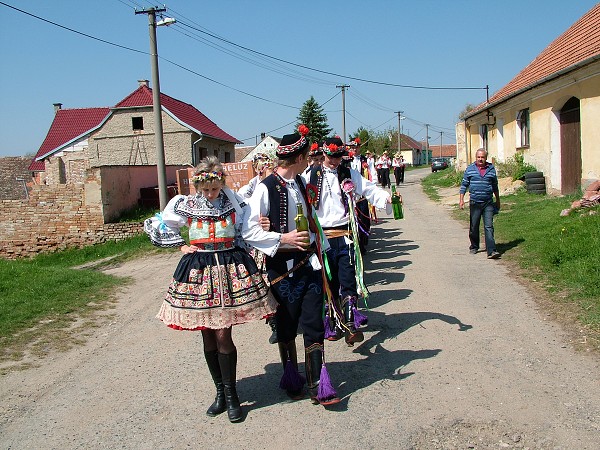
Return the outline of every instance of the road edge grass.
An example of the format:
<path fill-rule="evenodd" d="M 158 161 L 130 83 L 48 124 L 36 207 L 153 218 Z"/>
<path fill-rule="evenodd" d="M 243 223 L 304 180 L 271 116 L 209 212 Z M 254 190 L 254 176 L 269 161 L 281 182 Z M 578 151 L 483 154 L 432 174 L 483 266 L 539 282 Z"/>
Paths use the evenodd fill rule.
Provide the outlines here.
<path fill-rule="evenodd" d="M 39 359 L 53 351 L 65 351 L 85 341 L 88 334 L 111 317 L 118 290 L 133 280 L 106 274 L 104 270 L 143 255 L 150 255 L 160 252 L 149 241 L 145 233 L 122 241 L 112 241 L 79 249 L 69 249 L 54 253 L 44 253 L 30 259 L 0 260 L 0 364 L 0 375 L 12 370 L 25 369 L 36 364 Z"/>
<path fill-rule="evenodd" d="M 524 191 L 519 192 L 501 197 L 502 208 L 494 223 L 497 247 L 502 254 L 502 262 L 510 267 L 510 275 L 528 288 L 536 302 L 546 315 L 560 323 L 569 334 L 574 347 L 580 350 L 600 353 L 600 268 L 597 263 L 600 259 L 600 207 L 579 209 L 566 216 L 560 216 L 560 212 L 570 206 L 577 196 L 556 197 L 530 194 Z M 441 201 L 440 189 L 455 186 L 457 193 L 462 173 L 451 170 L 427 175 L 422 181 L 423 190 L 428 197 L 437 202 Z M 468 209 L 460 210 L 456 204 L 451 214 L 454 218 L 467 224 L 469 219 Z"/>

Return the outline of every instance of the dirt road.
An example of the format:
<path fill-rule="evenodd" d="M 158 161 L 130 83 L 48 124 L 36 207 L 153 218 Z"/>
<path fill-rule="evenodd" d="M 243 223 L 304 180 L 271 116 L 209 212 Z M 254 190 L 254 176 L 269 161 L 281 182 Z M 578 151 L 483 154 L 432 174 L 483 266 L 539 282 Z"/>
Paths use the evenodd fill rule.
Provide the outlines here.
<path fill-rule="evenodd" d="M 271 330 L 261 322 L 236 327 L 234 334 L 240 356 L 238 389 L 247 415 L 243 423 L 230 424 L 225 415 L 212 419 L 203 414 L 214 395 L 204 362 L 199 334 L 169 330 L 154 318 L 179 255 L 162 254 L 109 269 L 110 274 L 135 277 L 135 283 L 120 291 L 113 317 L 91 333 L 85 343 L 65 353 L 52 354 L 38 362 L 38 367 L 12 372 L 2 378 L 0 389 L 0 447 L 6 449 L 83 449 L 284 448 L 481 449 L 514 448 L 547 449 L 600 449 L 600 364 L 597 357 L 576 352 L 559 326 L 551 322 L 523 286 L 512 279 L 504 262 L 487 260 L 484 252 L 470 256 L 465 226 L 451 219 L 446 209 L 426 199 L 417 181 L 426 170 L 408 172 L 403 187 L 406 220 L 396 221 L 389 218 L 375 228 L 366 260 L 366 280 L 371 291 L 369 321 L 364 343 L 350 350 L 343 342 L 327 343 L 328 369 L 343 401 L 328 411 L 307 401 L 289 402 L 277 386 L 281 371 L 276 347 L 266 343 Z"/>

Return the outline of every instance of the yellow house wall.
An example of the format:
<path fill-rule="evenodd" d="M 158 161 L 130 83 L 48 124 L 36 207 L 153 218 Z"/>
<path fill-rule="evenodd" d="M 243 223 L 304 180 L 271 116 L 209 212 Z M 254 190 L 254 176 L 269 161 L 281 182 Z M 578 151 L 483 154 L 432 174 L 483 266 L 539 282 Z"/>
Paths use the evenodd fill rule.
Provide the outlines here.
<path fill-rule="evenodd" d="M 490 107 L 496 122 L 488 127 L 488 144 L 489 160 L 504 162 L 518 151 L 523 151 L 524 160 L 544 172 L 549 192 L 559 192 L 561 185 L 561 157 L 559 111 L 572 96 L 580 99 L 581 127 L 582 186 L 600 178 L 600 62 L 596 62 L 532 89 L 524 92 L 504 102 Z M 459 149 L 459 165 L 463 168 L 474 160 L 475 151 L 481 146 L 479 126 L 487 121 L 486 111 L 484 111 L 467 120 L 465 148 Z M 517 134 L 516 118 L 518 111 L 527 108 L 530 112 L 530 145 L 522 149 L 518 144 L 520 138 Z"/>

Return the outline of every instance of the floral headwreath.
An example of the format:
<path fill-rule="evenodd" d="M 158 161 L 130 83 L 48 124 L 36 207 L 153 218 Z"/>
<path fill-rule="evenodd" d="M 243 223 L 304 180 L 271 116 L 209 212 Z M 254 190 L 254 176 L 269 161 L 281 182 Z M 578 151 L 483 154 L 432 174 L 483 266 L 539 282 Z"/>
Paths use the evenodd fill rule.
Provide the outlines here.
<path fill-rule="evenodd" d="M 292 153 L 301 148 L 306 144 L 307 140 L 306 136 L 309 134 L 309 129 L 306 125 L 302 124 L 298 128 L 298 132 L 301 136 L 299 140 L 291 144 L 287 145 L 279 145 L 277 148 L 277 154 L 280 156 Z"/>
<path fill-rule="evenodd" d="M 218 181 L 224 181 L 225 175 L 222 171 L 215 171 L 205 172 L 203 171 L 191 177 L 191 181 L 194 183 L 200 183 Z"/>

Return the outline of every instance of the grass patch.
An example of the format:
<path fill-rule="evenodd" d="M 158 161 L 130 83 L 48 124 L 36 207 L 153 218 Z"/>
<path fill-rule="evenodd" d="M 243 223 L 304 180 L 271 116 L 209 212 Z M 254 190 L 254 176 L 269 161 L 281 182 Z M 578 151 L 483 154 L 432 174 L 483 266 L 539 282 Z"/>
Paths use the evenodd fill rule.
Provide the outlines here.
<path fill-rule="evenodd" d="M 532 195 L 522 191 L 501 198 L 502 208 L 494 223 L 497 247 L 504 259 L 515 261 L 520 269 L 519 274 L 545 290 L 556 307 L 562 305 L 575 312 L 576 319 L 593 334 L 596 348 L 600 348 L 600 267 L 600 208 L 582 209 L 572 212 L 569 216 L 561 217 L 560 212 L 571 204 L 578 196 L 555 197 Z M 422 180 L 424 192 L 434 200 L 440 200 L 438 189 L 453 186 L 458 187 L 462 178 L 462 173 L 445 171 L 432 174 Z M 468 208 L 455 210 L 454 217 L 465 221 L 469 220 Z"/>
<path fill-rule="evenodd" d="M 579 320 L 585 325 L 600 332 L 600 241 L 600 208 L 579 210 L 566 217 L 559 216 L 561 210 L 569 207 L 575 197 L 548 198 L 522 193 L 504 197 L 504 204 L 509 207 L 499 215 L 495 222 L 495 229 L 499 251 L 510 253 L 513 247 L 519 248 L 513 255 L 530 279 L 541 282 L 547 291 L 553 295 L 556 301 L 574 302 L 581 309 Z"/>
<path fill-rule="evenodd" d="M 452 168 L 449 168 L 444 170 L 433 173 L 424 178 L 421 183 L 424 191 L 428 197 L 435 201 L 442 200 L 437 189 L 443 188 L 457 186 L 457 191 L 463 176 L 464 171 L 457 171 Z"/>
<path fill-rule="evenodd" d="M 93 327 L 93 322 L 85 318 L 98 311 L 109 309 L 114 298 L 115 288 L 129 281 L 108 275 L 96 269 L 102 267 L 155 251 L 145 234 L 119 242 L 113 241 L 80 249 L 71 249 L 55 253 L 41 254 L 31 259 L 6 260 L 0 259 L 0 361 L 16 360 L 22 357 L 25 350 L 37 355 L 49 348 L 68 348 L 79 339 L 82 329 Z M 70 333 L 74 326 L 80 333 Z M 64 334 L 71 335 L 73 339 L 66 339 Z"/>

